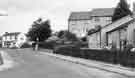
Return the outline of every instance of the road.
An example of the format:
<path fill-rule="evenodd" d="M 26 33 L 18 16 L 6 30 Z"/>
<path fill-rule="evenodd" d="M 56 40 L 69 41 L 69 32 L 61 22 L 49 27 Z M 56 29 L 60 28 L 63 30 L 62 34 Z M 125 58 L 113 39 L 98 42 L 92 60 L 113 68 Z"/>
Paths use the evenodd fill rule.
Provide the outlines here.
<path fill-rule="evenodd" d="M 0 78 L 128 78 L 123 76 L 122 76 L 118 74 L 105 71 L 93 68 L 88 68 L 84 66 L 77 64 L 76 64 L 69 62 L 45 55 L 41 54 L 37 52 L 35 52 L 31 50 L 13 50 L 7 49 L 9 50 L 3 50 L 6 52 L 10 55 L 17 64 L 17 65 L 10 69 L 4 71 L 0 71 Z"/>

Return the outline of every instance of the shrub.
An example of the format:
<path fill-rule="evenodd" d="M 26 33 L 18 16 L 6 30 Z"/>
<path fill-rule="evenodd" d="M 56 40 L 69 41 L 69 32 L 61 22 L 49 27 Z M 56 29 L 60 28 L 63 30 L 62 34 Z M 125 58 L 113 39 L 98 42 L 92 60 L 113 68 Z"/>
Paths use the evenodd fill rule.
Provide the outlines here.
<path fill-rule="evenodd" d="M 54 53 L 66 55 L 78 57 L 80 56 L 80 48 L 73 45 L 60 45 L 62 46 L 57 46 L 54 51 Z"/>
<path fill-rule="evenodd" d="M 23 43 L 21 47 L 22 48 L 29 48 L 33 46 L 27 43 Z"/>
<path fill-rule="evenodd" d="M 40 42 L 38 43 L 40 48 L 51 49 L 53 49 L 56 44 L 56 42 L 55 41 L 51 41 L 49 42 Z"/>
<path fill-rule="evenodd" d="M 119 57 L 121 57 L 119 61 L 121 65 L 129 67 L 135 67 L 135 53 L 133 52 L 127 51 L 123 51 L 122 53 L 121 51 L 121 56 Z"/>

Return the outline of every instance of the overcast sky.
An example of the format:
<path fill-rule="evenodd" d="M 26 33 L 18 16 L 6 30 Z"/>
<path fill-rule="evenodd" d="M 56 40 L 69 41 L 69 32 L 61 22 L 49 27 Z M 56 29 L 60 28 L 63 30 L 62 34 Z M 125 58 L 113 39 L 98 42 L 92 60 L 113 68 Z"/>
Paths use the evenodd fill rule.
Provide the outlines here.
<path fill-rule="evenodd" d="M 30 26 L 34 20 L 35 20 L 39 17 L 41 17 L 45 19 L 50 19 L 53 31 L 54 30 L 56 30 L 67 29 L 68 23 L 67 24 L 69 15 L 72 11 L 89 11 L 94 8 L 106 8 L 115 7 L 117 4 L 119 0 L 0 0 L 0 12 L 2 13 L 6 13 L 9 15 L 7 16 L 1 16 L 0 19 L 0 34 L 7 31 L 8 32 L 19 32 L 17 31 L 23 32 L 27 32 L 30 27 Z M 128 4 L 129 2 L 130 4 L 135 0 L 128 0 Z"/>

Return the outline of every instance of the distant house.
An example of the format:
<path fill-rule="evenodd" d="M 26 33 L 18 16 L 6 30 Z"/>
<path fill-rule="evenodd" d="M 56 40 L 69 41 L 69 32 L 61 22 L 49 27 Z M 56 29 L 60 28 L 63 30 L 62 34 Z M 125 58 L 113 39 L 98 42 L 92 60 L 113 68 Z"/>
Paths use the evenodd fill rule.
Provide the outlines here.
<path fill-rule="evenodd" d="M 18 47 L 18 48 L 25 42 L 26 42 L 27 39 L 25 34 L 24 34 L 20 32 L 15 32 L 11 33 L 5 32 L 7 33 L 3 34 L 2 39 L 2 47 L 8 47 L 6 48 L 13 47 Z"/>
<path fill-rule="evenodd" d="M 100 26 L 102 27 L 112 22 L 112 17 L 114 12 L 114 8 L 99 8 L 97 9 L 93 9 L 92 11 L 82 12 L 73 12 L 71 13 L 69 18 L 68 21 L 68 30 L 71 32 L 76 34 L 78 38 L 79 37 L 82 37 L 87 34 L 87 32 L 91 29 L 96 27 L 94 26 Z"/>

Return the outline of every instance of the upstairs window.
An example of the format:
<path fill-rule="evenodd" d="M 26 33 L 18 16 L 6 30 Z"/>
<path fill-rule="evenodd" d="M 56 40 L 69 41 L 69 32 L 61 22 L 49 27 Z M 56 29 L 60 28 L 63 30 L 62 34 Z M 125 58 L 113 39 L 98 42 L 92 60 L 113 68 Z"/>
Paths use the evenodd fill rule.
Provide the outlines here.
<path fill-rule="evenodd" d="M 106 21 L 112 22 L 110 21 L 112 21 L 111 17 L 106 17 Z"/>
<path fill-rule="evenodd" d="M 101 21 L 100 20 L 100 18 L 99 17 L 95 17 L 94 21 L 95 20 L 97 22 Z"/>

